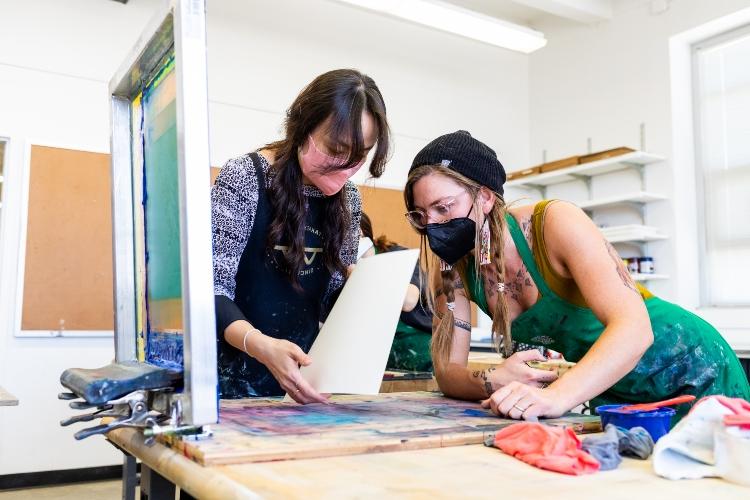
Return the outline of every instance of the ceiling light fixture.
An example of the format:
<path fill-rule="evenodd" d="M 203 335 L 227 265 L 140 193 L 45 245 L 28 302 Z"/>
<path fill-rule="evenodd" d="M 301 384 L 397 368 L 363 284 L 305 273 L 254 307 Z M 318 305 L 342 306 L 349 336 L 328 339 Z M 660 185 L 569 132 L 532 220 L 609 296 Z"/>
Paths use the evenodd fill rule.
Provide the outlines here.
<path fill-rule="evenodd" d="M 436 29 L 479 41 L 492 45 L 529 54 L 545 46 L 547 41 L 542 33 L 523 26 L 505 21 L 439 0 L 336 0 L 341 2 Z"/>

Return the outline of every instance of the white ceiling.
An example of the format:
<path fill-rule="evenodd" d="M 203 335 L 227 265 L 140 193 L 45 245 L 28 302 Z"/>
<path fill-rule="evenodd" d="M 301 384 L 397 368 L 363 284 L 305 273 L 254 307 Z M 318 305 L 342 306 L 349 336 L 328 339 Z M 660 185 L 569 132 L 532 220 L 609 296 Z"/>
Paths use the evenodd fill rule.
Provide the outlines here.
<path fill-rule="evenodd" d="M 564 23 L 587 24 L 611 20 L 615 9 L 615 5 L 630 1 L 646 1 L 644 0 L 447 0 L 449 3 L 493 17 L 514 23 L 532 27 L 544 21 L 551 20 Z"/>
<path fill-rule="evenodd" d="M 545 18 L 552 17 L 551 15 L 540 10 L 520 4 L 512 0 L 447 0 L 449 3 L 493 17 L 514 23 L 524 25 L 532 25 Z"/>

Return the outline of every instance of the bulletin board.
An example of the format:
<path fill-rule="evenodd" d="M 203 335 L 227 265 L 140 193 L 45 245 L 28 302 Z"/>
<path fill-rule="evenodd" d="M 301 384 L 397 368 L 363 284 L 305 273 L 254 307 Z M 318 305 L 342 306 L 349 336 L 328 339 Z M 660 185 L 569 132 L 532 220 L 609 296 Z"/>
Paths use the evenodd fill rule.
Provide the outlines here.
<path fill-rule="evenodd" d="M 410 225 L 404 215 L 406 211 L 403 195 L 403 191 L 394 189 L 360 186 L 364 211 L 371 219 L 375 238 L 384 235 L 391 241 L 408 248 L 420 248 L 420 236 Z"/>
<path fill-rule="evenodd" d="M 113 326 L 111 199 L 110 192 L 110 160 L 108 154 L 72 150 L 33 145 L 31 149 L 28 204 L 28 209 L 21 330 L 86 330 L 111 331 Z"/>
<path fill-rule="evenodd" d="M 406 208 L 402 190 L 364 186 L 359 186 L 363 202 L 363 210 L 371 219 L 375 238 L 385 234 L 388 239 L 408 248 L 420 248 L 420 235 L 411 227 L 405 216 Z M 471 303 L 470 309 L 472 326 L 477 326 L 477 309 L 475 304 Z"/>

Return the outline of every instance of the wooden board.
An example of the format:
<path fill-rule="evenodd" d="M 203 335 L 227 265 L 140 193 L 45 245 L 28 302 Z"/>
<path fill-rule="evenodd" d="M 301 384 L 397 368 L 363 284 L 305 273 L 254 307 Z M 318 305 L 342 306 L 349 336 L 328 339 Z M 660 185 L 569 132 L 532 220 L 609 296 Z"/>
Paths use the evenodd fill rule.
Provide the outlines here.
<path fill-rule="evenodd" d="M 518 171 L 508 172 L 506 181 L 515 180 L 521 178 L 539 174 L 541 171 L 541 166 L 536 166 L 532 167 Z"/>
<path fill-rule="evenodd" d="M 201 464 L 208 465 L 274 461 L 453 446 L 482 443 L 485 437 L 518 421 L 498 418 L 475 403 L 448 399 L 436 393 L 417 392 L 382 394 L 375 396 L 336 396 L 331 404 L 301 405 L 283 402 L 277 399 L 256 399 L 222 400 L 220 404 L 220 423 L 212 427 L 214 434 L 212 438 L 200 441 L 181 440 L 175 437 L 163 437 L 164 442 Z M 561 418 L 545 420 L 551 425 L 572 425 L 577 432 L 597 432 L 601 430 L 599 417 L 570 414 Z"/>
<path fill-rule="evenodd" d="M 579 161 L 581 164 L 596 161 L 629 153 L 635 151 L 634 149 L 627 147 L 620 147 L 612 149 L 589 154 L 587 155 L 581 156 Z"/>
<path fill-rule="evenodd" d="M 22 330 L 113 330 L 111 203 L 109 155 L 105 154 L 46 147 L 33 145 L 31 149 L 26 250 L 24 278 Z"/>
<path fill-rule="evenodd" d="M 407 392 L 428 391 L 435 391 L 439 390 L 436 379 L 431 372 L 411 372 L 392 370 L 386 370 L 379 392 L 382 393 Z"/>
<path fill-rule="evenodd" d="M 579 156 L 573 156 L 557 160 L 540 165 L 540 172 L 544 173 L 560 169 L 565 168 L 579 164 L 580 158 Z"/>

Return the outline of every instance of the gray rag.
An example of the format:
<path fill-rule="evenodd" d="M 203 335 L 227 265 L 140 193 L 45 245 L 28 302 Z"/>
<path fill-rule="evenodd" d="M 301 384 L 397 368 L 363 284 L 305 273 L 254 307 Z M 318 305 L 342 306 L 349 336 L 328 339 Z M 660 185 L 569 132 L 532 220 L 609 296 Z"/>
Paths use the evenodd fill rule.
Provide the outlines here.
<path fill-rule="evenodd" d="M 629 429 L 618 427 L 612 424 L 608 424 L 603 435 L 586 437 L 582 443 L 582 449 L 587 452 L 600 462 L 600 470 L 605 471 L 617 468 L 622 460 L 622 455 L 643 460 L 649 457 L 653 451 L 654 442 L 647 430 L 642 427 L 636 427 Z"/>
<path fill-rule="evenodd" d="M 604 471 L 616 469 L 622 461 L 619 451 L 620 436 L 616 427 L 610 424 L 606 426 L 605 432 L 601 435 L 587 437 L 582 442 L 582 449 L 595 458 L 600 464 L 600 470 Z"/>
<path fill-rule="evenodd" d="M 608 424 L 607 428 L 611 427 L 615 427 L 618 432 L 619 440 L 619 451 L 621 455 L 645 460 L 652 454 L 654 446 L 654 442 L 648 431 L 642 427 L 635 427 L 627 429 L 616 427 L 612 424 Z"/>

